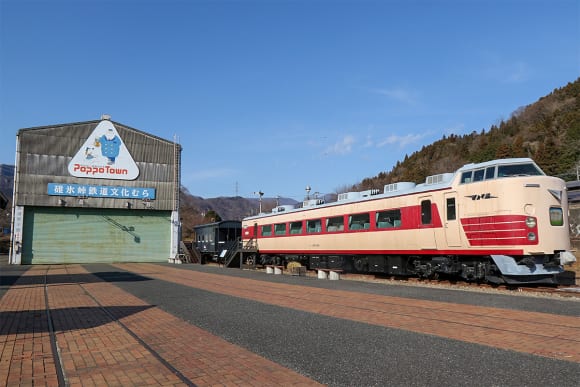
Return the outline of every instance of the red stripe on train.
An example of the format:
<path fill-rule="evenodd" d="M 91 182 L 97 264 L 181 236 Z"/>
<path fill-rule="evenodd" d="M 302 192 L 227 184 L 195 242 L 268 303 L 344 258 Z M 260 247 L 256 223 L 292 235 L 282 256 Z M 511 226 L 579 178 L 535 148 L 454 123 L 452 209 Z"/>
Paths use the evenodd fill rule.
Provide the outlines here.
<path fill-rule="evenodd" d="M 523 250 L 519 249 L 472 249 L 468 250 L 464 249 L 458 250 L 443 250 L 435 249 L 413 250 L 286 250 L 264 249 L 260 249 L 260 254 L 269 254 L 273 255 L 280 254 L 285 254 L 289 255 L 296 254 L 321 255 L 474 255 L 474 256 L 495 254 L 504 255 L 523 255 Z"/>
<path fill-rule="evenodd" d="M 537 226 L 531 228 L 526 225 L 526 215 L 499 215 L 497 216 L 488 216 L 460 219 L 467 238 L 471 246 L 491 246 L 495 245 L 499 246 L 520 245 L 537 245 L 539 242 Z M 528 236 L 532 233 L 536 236 L 530 240 Z"/>

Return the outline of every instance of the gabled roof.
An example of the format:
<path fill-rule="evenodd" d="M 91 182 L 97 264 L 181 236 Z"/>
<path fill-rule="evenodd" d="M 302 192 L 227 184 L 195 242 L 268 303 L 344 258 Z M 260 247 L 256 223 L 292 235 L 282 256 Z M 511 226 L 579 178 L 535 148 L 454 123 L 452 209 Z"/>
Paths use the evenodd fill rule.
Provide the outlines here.
<path fill-rule="evenodd" d="M 84 125 L 91 124 L 98 125 L 102 120 L 91 120 L 93 121 L 88 121 L 68 123 L 57 124 L 44 126 L 25 128 L 18 130 L 18 134 L 21 134 L 23 132 L 38 130 L 43 130 L 60 128 L 70 126 Z M 173 140 L 168 140 L 134 128 L 130 127 L 126 125 L 109 119 L 114 125 L 119 126 L 125 129 L 136 132 L 140 134 L 160 141 L 169 143 L 173 143 Z M 180 147 L 181 150 L 181 146 L 178 144 Z"/>

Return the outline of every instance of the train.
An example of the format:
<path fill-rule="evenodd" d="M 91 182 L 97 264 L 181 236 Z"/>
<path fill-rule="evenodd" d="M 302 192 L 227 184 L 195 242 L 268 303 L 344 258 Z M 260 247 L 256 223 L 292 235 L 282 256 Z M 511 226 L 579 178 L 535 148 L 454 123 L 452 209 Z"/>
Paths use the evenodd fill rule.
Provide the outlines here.
<path fill-rule="evenodd" d="M 546 175 L 531 158 L 507 158 L 465 165 L 454 172 L 428 176 L 424 183 L 398 182 L 385 185 L 382 190 L 376 189 L 342 193 L 332 202 L 306 197 L 301 205 L 276 206 L 271 212 L 243 218 L 242 223 L 242 243 L 256 251 L 248 258 L 262 264 L 286 265 L 293 260 L 312 270 L 335 270 L 350 273 L 383 274 L 389 276 L 409 276 L 514 285 L 543 284 L 559 285 L 564 282 L 564 266 L 576 261 L 570 242 L 566 184 L 562 179 Z"/>
<path fill-rule="evenodd" d="M 226 253 L 237 249 L 241 236 L 241 222 L 234 220 L 225 220 L 196 226 L 193 228 L 195 237 L 192 244 L 200 253 L 200 263 L 219 262 L 221 258 L 225 258 Z"/>

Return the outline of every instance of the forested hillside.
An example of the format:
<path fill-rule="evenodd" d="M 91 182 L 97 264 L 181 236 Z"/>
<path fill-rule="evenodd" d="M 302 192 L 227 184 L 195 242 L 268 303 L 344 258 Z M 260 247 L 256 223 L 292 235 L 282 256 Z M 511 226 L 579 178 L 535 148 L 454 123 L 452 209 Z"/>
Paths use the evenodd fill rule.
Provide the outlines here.
<path fill-rule="evenodd" d="M 467 163 L 485 161 L 497 158 L 512 157 L 532 157 L 547 174 L 558 176 L 568 181 L 576 179 L 576 166 L 580 159 L 580 78 L 576 81 L 556 90 L 534 103 L 515 111 L 509 119 L 479 133 L 475 132 L 463 136 L 454 135 L 446 136 L 432 144 L 424 147 L 396 164 L 390 172 L 383 172 L 376 176 L 367 178 L 355 186 L 356 189 L 382 188 L 386 184 L 402 181 L 423 182 L 426 176 L 439 173 L 450 172 Z"/>

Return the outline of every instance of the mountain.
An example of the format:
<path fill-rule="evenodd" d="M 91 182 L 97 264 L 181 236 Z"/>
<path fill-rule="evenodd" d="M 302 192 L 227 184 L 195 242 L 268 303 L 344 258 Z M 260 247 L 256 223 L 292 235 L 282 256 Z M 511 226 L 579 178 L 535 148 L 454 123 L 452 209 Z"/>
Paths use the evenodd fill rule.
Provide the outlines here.
<path fill-rule="evenodd" d="M 480 132 L 473 131 L 471 134 L 446 136 L 399 161 L 390 171 L 381 172 L 376 176 L 367 178 L 358 183 L 344 186 L 343 191 L 353 190 L 382 189 L 387 184 L 404 181 L 420 183 L 429 175 L 453 171 L 466 164 L 508 157 L 532 157 L 547 174 L 558 176 L 567 181 L 576 179 L 576 166 L 580 161 L 580 78 L 554 91 L 534 103 L 516 110 L 509 119 Z M 181 213 L 184 226 L 184 238 L 186 238 L 185 228 L 214 221 L 216 212 L 223 220 L 239 220 L 244 217 L 258 212 L 259 203 L 257 198 L 251 199 L 239 197 L 222 197 L 209 199 L 193 196 L 183 187 L 181 197 Z M 276 204 L 276 198 L 262 198 L 262 208 L 264 212 L 271 210 Z M 295 200 L 285 199 L 278 204 L 297 204 Z M 207 218 L 209 212 L 213 217 Z"/>
<path fill-rule="evenodd" d="M 192 232 L 192 228 L 197 225 L 208 223 L 220 220 L 240 220 L 247 216 L 259 214 L 260 203 L 258 198 L 228 197 L 221 197 L 204 199 L 202 197 L 191 195 L 186 187 L 181 187 L 180 194 L 180 216 L 182 220 L 182 231 L 183 239 L 188 239 Z M 270 212 L 277 205 L 299 204 L 296 200 L 285 198 L 262 198 L 262 212 Z"/>

